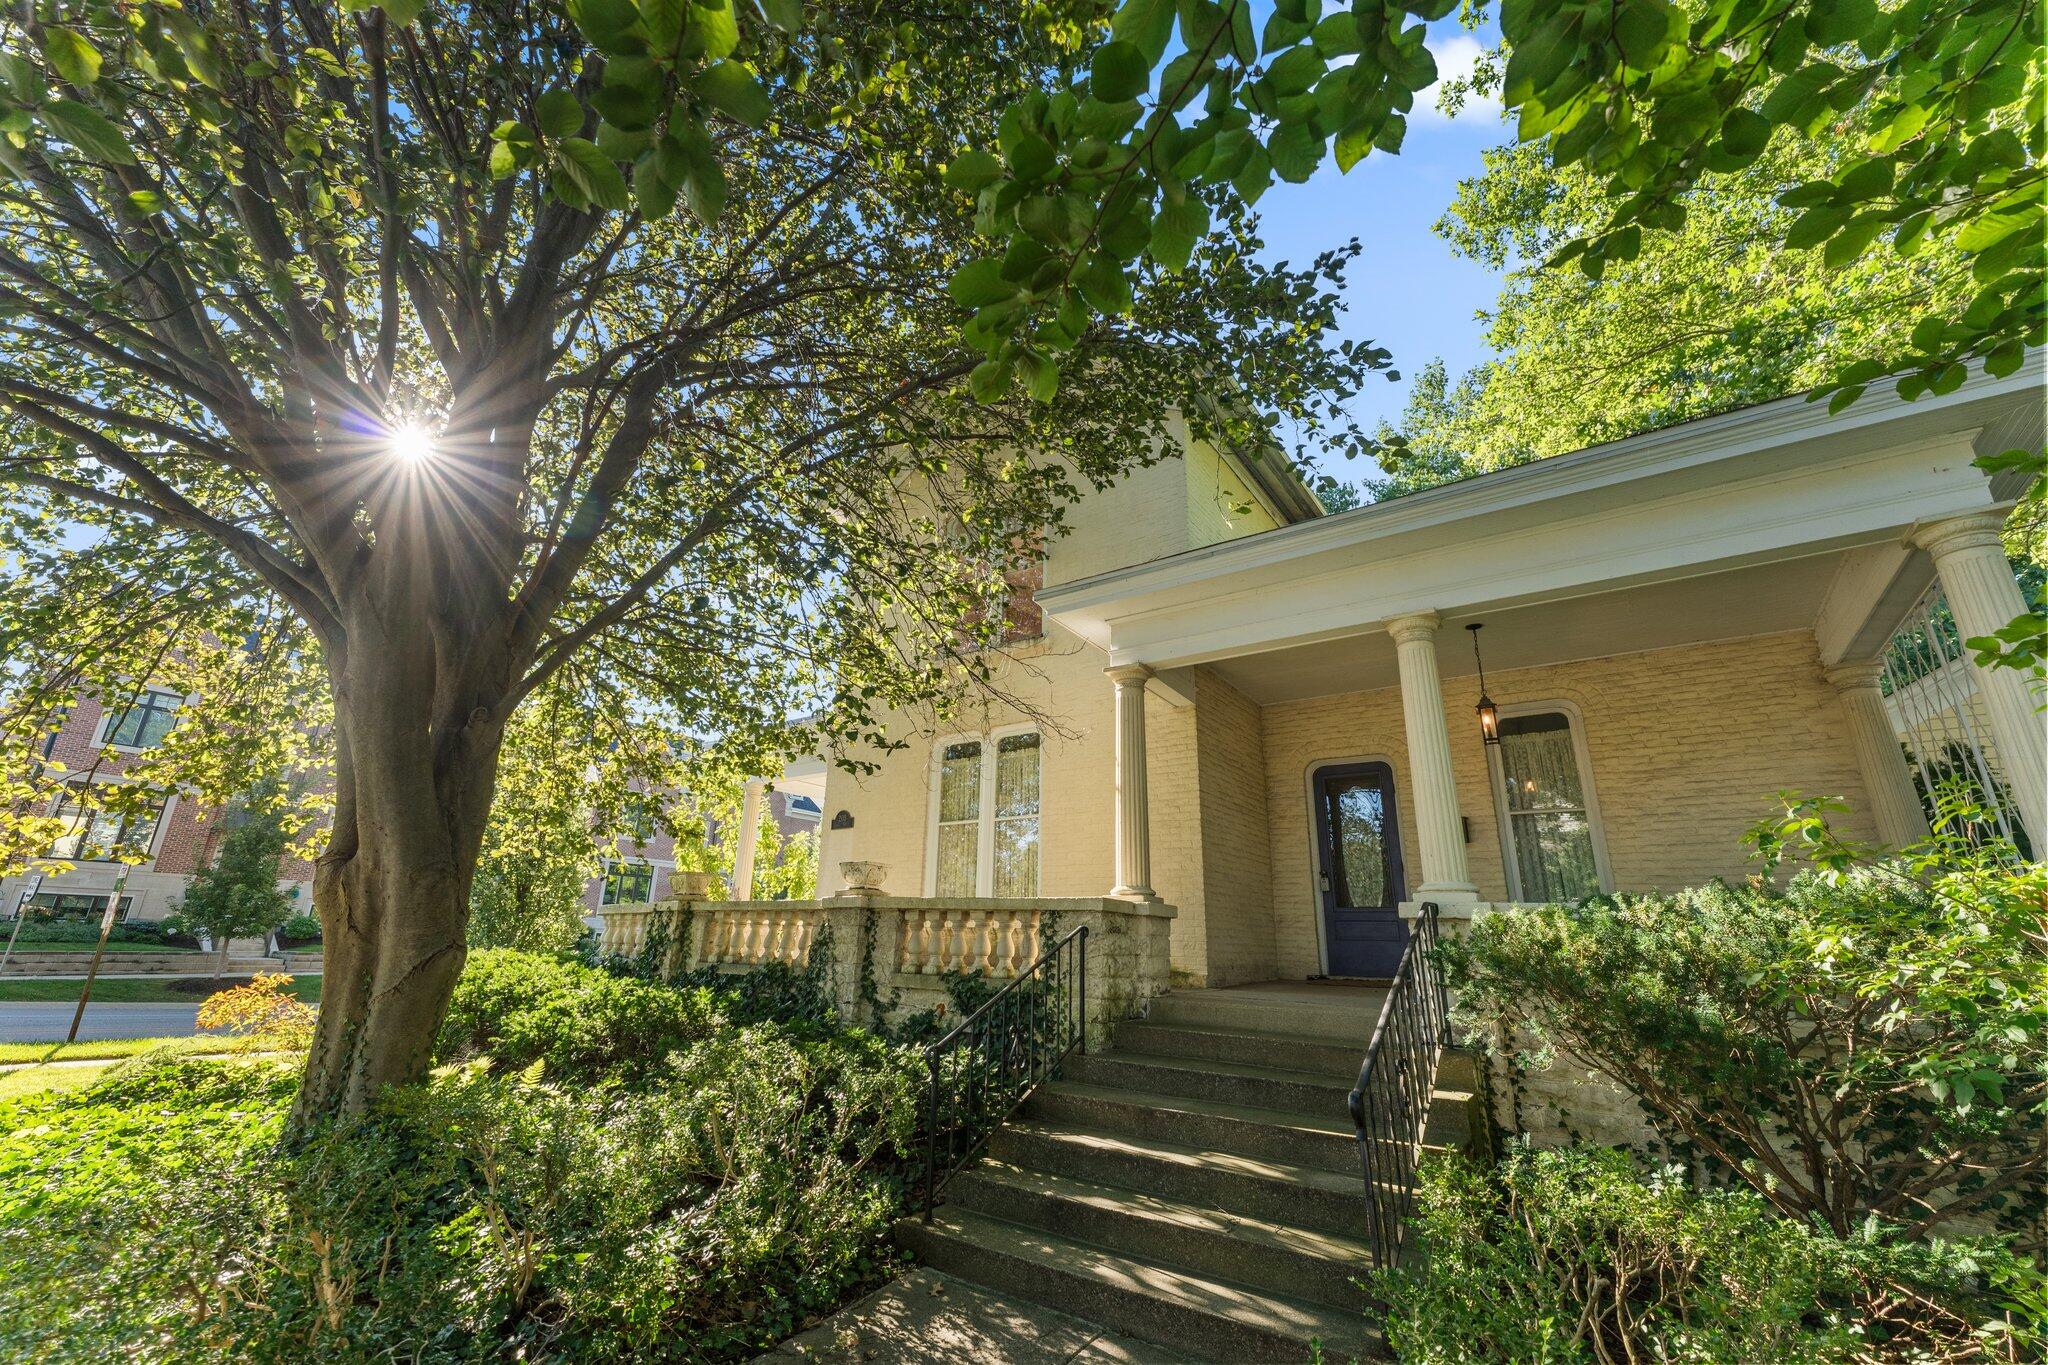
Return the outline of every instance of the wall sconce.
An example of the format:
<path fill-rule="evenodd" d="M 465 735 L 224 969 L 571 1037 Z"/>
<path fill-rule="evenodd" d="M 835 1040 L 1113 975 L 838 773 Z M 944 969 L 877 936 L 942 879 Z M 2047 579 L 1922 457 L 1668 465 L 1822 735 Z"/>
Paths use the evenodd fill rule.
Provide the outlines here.
<path fill-rule="evenodd" d="M 1482 623 L 1470 623 L 1466 627 L 1472 634 L 1475 657 L 1475 663 L 1478 667 L 1481 694 L 1476 709 L 1484 743 L 1488 745 L 1498 745 L 1500 740 L 1498 707 L 1487 694 L 1483 668 L 1478 641 Z"/>

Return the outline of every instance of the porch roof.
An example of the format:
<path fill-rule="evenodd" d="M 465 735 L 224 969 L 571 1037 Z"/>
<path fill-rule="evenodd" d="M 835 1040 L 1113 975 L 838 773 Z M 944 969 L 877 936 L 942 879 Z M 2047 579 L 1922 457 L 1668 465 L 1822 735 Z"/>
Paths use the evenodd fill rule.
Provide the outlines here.
<path fill-rule="evenodd" d="M 2039 352 L 2003 380 L 1977 376 L 1951 394 L 1905 403 L 1887 387 L 1834 414 L 1798 395 L 1045 589 L 1038 601 L 1053 619 L 1109 652 L 1111 664 L 1144 663 L 1161 670 L 1210 663 L 1258 702 L 1393 685 L 1395 656 L 1382 625 L 1400 614 L 1434 609 L 1451 625 L 1485 617 L 1487 667 L 1502 669 L 1799 628 L 1814 630 L 1829 661 L 1872 647 L 1932 578 L 1931 564 L 1907 542 L 1916 524 L 2005 506 L 2008 491 L 1971 465 L 1974 456 L 2041 439 L 2044 360 Z M 1444 630 L 1438 639 L 1444 673 L 1470 672 L 1470 650 L 1460 631 Z"/>

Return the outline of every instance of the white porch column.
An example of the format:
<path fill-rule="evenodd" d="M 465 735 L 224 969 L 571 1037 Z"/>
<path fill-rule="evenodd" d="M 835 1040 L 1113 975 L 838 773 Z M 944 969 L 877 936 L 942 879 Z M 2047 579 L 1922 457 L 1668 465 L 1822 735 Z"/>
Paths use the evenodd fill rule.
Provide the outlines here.
<path fill-rule="evenodd" d="M 1884 704 L 1881 683 L 1885 670 L 1882 660 L 1842 663 L 1826 671 L 1826 678 L 1838 691 L 1879 839 L 1888 847 L 1901 848 L 1925 838 L 1930 830 L 1905 755 Z"/>
<path fill-rule="evenodd" d="M 1150 883 L 1149 830 L 1144 703 L 1146 683 L 1153 676 L 1150 668 L 1135 664 L 1105 669 L 1115 688 L 1115 831 L 1116 883 L 1112 896 L 1150 900 L 1158 899 Z"/>
<path fill-rule="evenodd" d="M 732 891 L 732 899 L 743 901 L 752 899 L 755 861 L 758 841 L 763 782 L 754 778 L 745 784 L 739 822 Z"/>
<path fill-rule="evenodd" d="M 1410 899 L 1443 902 L 1472 902 L 1478 899 L 1477 887 L 1470 881 L 1434 646 L 1440 618 L 1433 610 L 1394 618 L 1387 627 L 1397 646 L 1402 706 L 1421 860 L 1422 885 L 1408 892 Z"/>
<path fill-rule="evenodd" d="M 2027 609 L 2001 542 L 2002 513 L 1986 512 L 1946 520 L 1918 528 L 1913 539 L 1930 554 L 1961 639 L 1993 634 Z M 2048 719 L 2035 709 L 2038 703 L 2026 675 L 2015 669 L 1976 666 L 1975 679 L 1998 760 L 2022 820 L 2038 851 L 2048 839 Z"/>

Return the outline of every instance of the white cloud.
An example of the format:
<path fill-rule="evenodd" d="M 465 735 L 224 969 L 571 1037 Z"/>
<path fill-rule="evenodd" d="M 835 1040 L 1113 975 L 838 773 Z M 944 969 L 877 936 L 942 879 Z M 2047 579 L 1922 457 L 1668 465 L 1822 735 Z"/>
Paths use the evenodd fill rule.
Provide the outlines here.
<path fill-rule="evenodd" d="M 1437 123 L 1456 122 L 1497 122 L 1501 115 L 1501 107 L 1495 95 L 1468 95 L 1453 121 L 1437 108 L 1442 81 L 1468 78 L 1486 49 L 1476 38 L 1466 34 L 1456 34 L 1440 41 L 1430 41 L 1428 46 L 1437 66 L 1440 81 L 1418 93 L 1410 116 L 1412 120 Z"/>

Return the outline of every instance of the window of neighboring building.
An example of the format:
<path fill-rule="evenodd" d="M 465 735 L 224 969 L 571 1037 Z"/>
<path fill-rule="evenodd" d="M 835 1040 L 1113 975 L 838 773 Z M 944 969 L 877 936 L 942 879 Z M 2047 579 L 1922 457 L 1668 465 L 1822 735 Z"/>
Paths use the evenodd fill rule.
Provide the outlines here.
<path fill-rule="evenodd" d="M 1503 829 L 1510 897 L 1519 901 L 1570 902 L 1602 891 L 1604 857 L 1599 847 L 1596 811 L 1582 765 L 1582 748 L 1568 712 L 1547 710 L 1503 717 L 1493 767 L 1502 800 Z"/>
<path fill-rule="evenodd" d="M 65 831 L 52 846 L 49 857 L 69 861 L 114 861 L 129 858 L 145 858 L 151 853 L 167 802 L 161 793 L 137 811 L 124 811 L 90 808 L 81 799 L 81 784 L 73 784 L 60 796 L 52 815 L 64 823 Z"/>
<path fill-rule="evenodd" d="M 174 726 L 182 698 L 173 693 L 146 689 L 124 710 L 113 717 L 106 729 L 103 744 L 144 750 L 160 744 Z"/>
<path fill-rule="evenodd" d="M 643 860 L 629 859 L 607 861 L 601 900 L 604 905 L 645 903 L 653 900 L 654 869 L 652 864 Z"/>
<path fill-rule="evenodd" d="M 1035 732 L 1018 732 L 987 739 L 964 739 L 945 742 L 939 746 L 934 805 L 934 842 L 930 880 L 936 897 L 1029 897 L 1039 894 L 1041 736 Z"/>
<path fill-rule="evenodd" d="M 105 894 L 59 893 L 38 893 L 31 898 L 29 903 L 32 910 L 56 918 L 72 917 L 96 919 L 104 914 L 109 897 Z M 122 896 L 116 914 L 116 922 L 125 921 L 133 905 L 133 897 Z"/>

